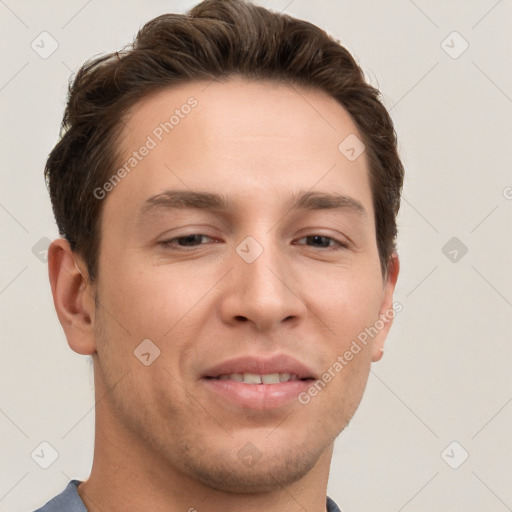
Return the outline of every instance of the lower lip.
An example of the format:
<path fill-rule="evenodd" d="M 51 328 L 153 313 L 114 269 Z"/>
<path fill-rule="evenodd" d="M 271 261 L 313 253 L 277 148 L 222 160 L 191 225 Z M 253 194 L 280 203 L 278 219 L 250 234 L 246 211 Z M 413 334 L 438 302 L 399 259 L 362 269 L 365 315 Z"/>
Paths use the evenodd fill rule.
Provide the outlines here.
<path fill-rule="evenodd" d="M 295 400 L 298 401 L 298 395 L 306 390 L 313 384 L 313 380 L 304 381 L 298 380 L 272 384 L 246 384 L 242 382 L 229 380 L 209 379 L 202 379 L 209 390 L 226 400 L 240 407 L 260 410 L 275 409 Z"/>

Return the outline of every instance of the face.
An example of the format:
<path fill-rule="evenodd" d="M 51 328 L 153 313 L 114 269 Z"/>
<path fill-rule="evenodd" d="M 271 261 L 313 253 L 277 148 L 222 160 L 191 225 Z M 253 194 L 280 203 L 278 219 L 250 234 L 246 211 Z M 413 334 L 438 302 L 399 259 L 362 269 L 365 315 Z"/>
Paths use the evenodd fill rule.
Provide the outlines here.
<path fill-rule="evenodd" d="M 332 442 L 348 423 L 362 397 L 372 359 L 378 361 L 389 322 L 363 344 L 360 334 L 390 312 L 395 275 L 383 280 L 380 268 L 366 155 L 350 161 L 337 147 L 350 134 L 361 137 L 348 114 L 335 100 L 321 93 L 269 83 L 232 79 L 223 83 L 194 83 L 159 92 L 137 104 L 128 117 L 121 147 L 127 167 L 103 200 L 102 234 L 96 295 L 100 305 L 94 315 L 97 384 L 113 390 L 105 396 L 101 407 L 115 427 L 145 447 L 147 453 L 191 478 L 223 491 L 259 492 L 296 481 L 308 473 L 332 447 Z"/>

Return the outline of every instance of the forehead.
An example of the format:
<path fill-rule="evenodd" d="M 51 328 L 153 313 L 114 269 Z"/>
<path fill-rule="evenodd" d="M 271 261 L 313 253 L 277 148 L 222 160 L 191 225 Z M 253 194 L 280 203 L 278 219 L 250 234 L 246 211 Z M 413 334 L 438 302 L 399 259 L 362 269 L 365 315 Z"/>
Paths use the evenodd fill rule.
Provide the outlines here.
<path fill-rule="evenodd" d="M 220 82 L 194 82 L 162 90 L 138 102 L 126 117 L 120 149 L 122 161 L 129 174 L 112 192 L 110 203 L 125 200 L 141 203 L 145 198 L 170 188 L 216 191 L 248 200 L 252 194 L 260 200 L 281 197 L 285 202 L 287 191 L 294 193 L 300 190 L 320 190 L 359 195 L 359 200 L 369 203 L 370 194 L 365 153 L 351 161 L 339 148 L 348 137 L 362 138 L 349 114 L 336 100 L 322 91 L 305 89 L 298 86 L 265 81 L 253 81 L 237 77 Z M 366 204 L 367 212 L 372 204 Z"/>

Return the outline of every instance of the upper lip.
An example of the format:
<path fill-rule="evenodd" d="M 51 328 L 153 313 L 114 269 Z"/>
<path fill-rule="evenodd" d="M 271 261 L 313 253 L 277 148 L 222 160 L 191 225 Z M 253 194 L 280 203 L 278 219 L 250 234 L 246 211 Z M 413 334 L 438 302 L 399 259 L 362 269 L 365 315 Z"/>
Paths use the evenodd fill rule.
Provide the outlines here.
<path fill-rule="evenodd" d="M 275 373 L 286 373 L 295 374 L 300 379 L 311 378 L 315 378 L 313 370 L 293 357 L 285 354 L 278 354 L 270 356 L 243 356 L 224 361 L 208 369 L 204 372 L 203 377 L 209 377 L 214 378 L 224 374 L 238 374 L 249 373 L 261 375 Z"/>

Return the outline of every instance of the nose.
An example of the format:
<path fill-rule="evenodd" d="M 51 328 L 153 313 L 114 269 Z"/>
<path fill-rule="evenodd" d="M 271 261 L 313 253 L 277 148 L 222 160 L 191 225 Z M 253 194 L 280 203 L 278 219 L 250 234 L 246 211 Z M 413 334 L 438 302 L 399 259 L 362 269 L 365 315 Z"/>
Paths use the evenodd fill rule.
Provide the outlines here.
<path fill-rule="evenodd" d="M 221 306 L 221 317 L 224 322 L 233 325 L 249 324 L 256 330 L 262 332 L 285 326 L 296 326 L 305 315 L 306 307 L 300 296 L 297 280 L 290 265 L 282 251 L 274 241 L 261 244 L 263 251 L 254 261 L 250 262 L 241 256 L 242 252 L 233 255 L 234 268 L 229 274 L 229 281 L 223 295 Z"/>

